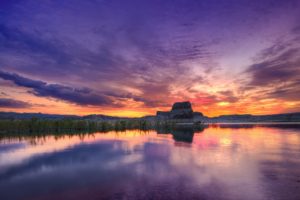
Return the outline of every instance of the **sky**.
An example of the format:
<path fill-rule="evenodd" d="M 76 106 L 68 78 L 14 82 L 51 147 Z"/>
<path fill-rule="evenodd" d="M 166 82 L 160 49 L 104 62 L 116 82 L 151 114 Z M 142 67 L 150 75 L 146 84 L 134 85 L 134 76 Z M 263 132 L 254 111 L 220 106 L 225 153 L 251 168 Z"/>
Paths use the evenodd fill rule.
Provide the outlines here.
<path fill-rule="evenodd" d="M 227 114 L 268 114 L 300 112 L 300 0 L 294 0 L 79 0 L 0 0 L 0 111 L 27 112 L 86 115 L 91 114 L 100 114 L 135 117 L 155 114 L 157 110 L 169 110 L 173 103 L 179 101 L 190 101 L 195 111 L 201 112 L 208 116 L 215 116 Z"/>

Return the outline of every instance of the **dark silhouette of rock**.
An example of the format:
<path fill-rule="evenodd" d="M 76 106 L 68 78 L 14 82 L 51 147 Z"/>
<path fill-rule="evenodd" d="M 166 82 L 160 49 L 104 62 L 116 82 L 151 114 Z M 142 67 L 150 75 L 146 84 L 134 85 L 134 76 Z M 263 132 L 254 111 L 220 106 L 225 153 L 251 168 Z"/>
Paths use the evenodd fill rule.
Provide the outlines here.
<path fill-rule="evenodd" d="M 186 101 L 187 102 L 177 102 L 173 104 L 172 109 L 171 111 L 175 110 L 186 109 L 191 109 L 192 111 L 192 107 L 190 102 Z"/>
<path fill-rule="evenodd" d="M 157 118 L 161 120 L 170 119 L 190 119 L 199 118 L 203 117 L 203 114 L 199 112 L 193 112 L 192 106 L 190 102 L 186 101 L 184 102 L 177 102 L 173 104 L 171 111 L 167 112 L 168 111 L 157 111 Z"/>
<path fill-rule="evenodd" d="M 173 139 L 176 141 L 190 143 L 192 143 L 194 134 L 194 132 L 192 128 L 186 128 L 182 129 L 175 129 L 171 131 L 172 136 L 173 134 Z"/>
<path fill-rule="evenodd" d="M 190 102 L 177 102 L 173 104 L 172 109 L 170 112 L 170 115 L 171 119 L 192 119 L 193 117 L 193 112 L 192 107 Z"/>
<path fill-rule="evenodd" d="M 199 117 L 200 118 L 204 117 L 203 113 L 199 112 L 194 112 L 193 115 L 194 118 Z"/>
<path fill-rule="evenodd" d="M 157 111 L 157 115 L 156 113 L 157 118 L 161 119 L 162 120 L 171 118 L 170 117 L 170 112 L 166 111 Z"/>

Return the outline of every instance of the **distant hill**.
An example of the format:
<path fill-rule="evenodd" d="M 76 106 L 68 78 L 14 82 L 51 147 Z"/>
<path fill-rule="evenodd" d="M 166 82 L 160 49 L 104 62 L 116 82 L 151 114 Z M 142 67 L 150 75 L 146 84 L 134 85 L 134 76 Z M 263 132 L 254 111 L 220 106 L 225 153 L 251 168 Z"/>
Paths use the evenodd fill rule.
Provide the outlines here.
<path fill-rule="evenodd" d="M 88 115 L 84 116 L 70 115 L 49 114 L 37 113 L 25 113 L 7 112 L 0 112 L 0 119 L 29 119 L 34 118 L 55 120 L 60 119 L 79 119 L 98 120 L 107 120 L 122 119 L 119 117 L 115 117 L 103 115 Z"/>
<path fill-rule="evenodd" d="M 82 116 L 81 119 L 94 120 L 111 120 L 126 119 L 130 119 L 125 117 L 120 117 L 110 116 L 98 114 L 93 114 L 91 115 Z"/>
<path fill-rule="evenodd" d="M 252 115 L 248 114 L 244 115 L 223 115 L 216 117 L 208 118 L 210 117 L 203 117 L 201 121 L 203 121 L 209 123 L 231 123 L 238 122 L 236 123 L 251 122 L 300 122 L 300 112 L 296 113 L 286 113 L 282 114 L 264 115 Z"/>
<path fill-rule="evenodd" d="M 80 118 L 80 116 L 72 115 L 64 115 L 52 114 L 34 113 L 25 113 L 7 112 L 0 112 L 0 119 L 29 119 L 33 118 L 46 119 L 57 119 L 70 118 L 74 119 L 76 118 Z"/>
<path fill-rule="evenodd" d="M 193 120 L 199 121 L 207 123 L 241 123 L 254 122 L 252 123 L 259 122 L 300 122 L 300 112 L 294 113 L 290 113 L 267 115 L 252 115 L 248 114 L 242 115 L 223 115 L 216 117 L 208 117 L 201 114 L 203 113 L 193 112 Z M 158 116 L 151 116 L 153 115 L 145 116 L 140 118 L 118 117 L 103 115 L 98 115 L 98 114 L 82 116 L 72 115 L 45 114 L 41 113 L 27 113 L 5 112 L 0 112 L 0 119 L 29 119 L 34 118 L 54 120 L 61 119 L 79 119 L 100 121 L 111 120 L 122 120 L 131 119 L 156 120 L 162 120 L 166 119 L 165 114 L 166 116 L 170 115 L 166 112 L 166 114 L 163 112 L 158 112 Z"/>

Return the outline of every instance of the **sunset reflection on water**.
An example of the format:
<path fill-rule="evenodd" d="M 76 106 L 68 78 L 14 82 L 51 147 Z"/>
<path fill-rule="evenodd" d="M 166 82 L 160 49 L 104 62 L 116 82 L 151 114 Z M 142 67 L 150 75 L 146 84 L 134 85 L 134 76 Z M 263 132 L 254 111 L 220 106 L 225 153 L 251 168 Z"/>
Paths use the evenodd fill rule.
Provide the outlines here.
<path fill-rule="evenodd" d="M 152 199 L 206 199 L 300 199 L 300 129 L 294 128 L 262 127 L 233 127 L 211 126 L 201 131 L 179 130 L 162 133 L 153 130 L 149 131 L 132 130 L 120 132 L 97 133 L 82 135 L 47 136 L 43 137 L 3 138 L 0 142 L 0 199 Z"/>

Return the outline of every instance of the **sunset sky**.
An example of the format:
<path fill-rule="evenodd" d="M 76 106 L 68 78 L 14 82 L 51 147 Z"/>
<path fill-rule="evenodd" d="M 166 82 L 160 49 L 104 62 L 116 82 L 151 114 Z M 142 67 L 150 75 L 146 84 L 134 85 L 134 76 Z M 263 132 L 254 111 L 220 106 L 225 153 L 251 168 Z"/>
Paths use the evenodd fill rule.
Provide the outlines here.
<path fill-rule="evenodd" d="M 0 0 L 0 111 L 31 112 L 84 115 L 89 114 L 102 114 L 118 116 L 140 116 L 154 114 L 158 110 L 169 110 L 175 101 L 191 101 L 194 109 L 208 116 L 216 116 L 224 114 L 269 114 L 293 112 L 300 112 L 300 0 L 59 0 L 55 1 L 47 0 L 40 1 L 32 0 Z"/>

